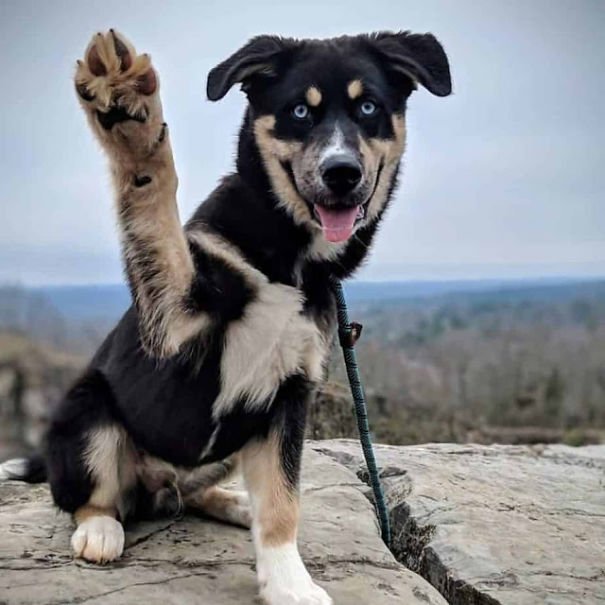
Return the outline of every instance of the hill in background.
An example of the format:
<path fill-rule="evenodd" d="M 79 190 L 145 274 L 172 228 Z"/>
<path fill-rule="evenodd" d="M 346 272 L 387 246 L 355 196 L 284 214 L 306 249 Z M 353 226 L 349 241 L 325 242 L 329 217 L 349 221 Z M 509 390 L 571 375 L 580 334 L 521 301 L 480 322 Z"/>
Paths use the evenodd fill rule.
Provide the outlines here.
<path fill-rule="evenodd" d="M 345 286 L 352 317 L 364 324 L 363 336 L 358 346 L 361 369 L 370 401 L 370 412 L 377 439 L 394 443 L 410 443 L 428 441 L 499 441 L 508 442 L 565 441 L 575 443 L 599 440 L 605 427 L 605 280 L 584 281 L 564 280 L 502 281 L 469 281 L 388 283 L 353 282 Z M 0 288 L 0 334 L 14 334 L 48 350 L 68 352 L 85 362 L 131 302 L 125 285 L 28 288 L 9 286 Z M 312 418 L 314 436 L 332 436 L 351 435 L 350 402 L 345 390 L 330 387 L 319 409 L 314 410 Z M 329 370 L 331 380 L 339 384 L 346 381 L 339 354 L 334 354 Z"/>
<path fill-rule="evenodd" d="M 380 304 L 439 298 L 444 296 L 475 295 L 482 297 L 494 295 L 501 298 L 510 297 L 533 298 L 553 300 L 557 298 L 582 296 L 584 292 L 605 287 L 605 280 L 590 280 L 545 278 L 536 280 L 461 280 L 439 281 L 383 282 L 366 282 L 352 281 L 345 284 L 349 304 L 376 302 Z M 41 296 L 64 316 L 74 319 L 117 318 L 130 304 L 130 294 L 127 287 L 121 284 L 107 285 L 55 286 L 45 286 L 33 288 L 12 288 L 33 296 Z M 11 288 L 0 288 L 0 301 Z"/>

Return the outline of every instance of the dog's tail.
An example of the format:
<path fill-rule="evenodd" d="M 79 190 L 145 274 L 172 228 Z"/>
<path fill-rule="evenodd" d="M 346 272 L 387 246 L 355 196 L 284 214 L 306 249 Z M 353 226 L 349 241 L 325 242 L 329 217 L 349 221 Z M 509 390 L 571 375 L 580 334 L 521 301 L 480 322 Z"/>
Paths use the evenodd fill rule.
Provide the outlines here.
<path fill-rule="evenodd" d="M 25 458 L 17 458 L 9 460 L 0 464 L 0 481 L 15 480 L 30 483 L 41 483 L 47 481 L 47 475 L 46 466 L 44 458 L 41 454 L 37 453 Z"/>

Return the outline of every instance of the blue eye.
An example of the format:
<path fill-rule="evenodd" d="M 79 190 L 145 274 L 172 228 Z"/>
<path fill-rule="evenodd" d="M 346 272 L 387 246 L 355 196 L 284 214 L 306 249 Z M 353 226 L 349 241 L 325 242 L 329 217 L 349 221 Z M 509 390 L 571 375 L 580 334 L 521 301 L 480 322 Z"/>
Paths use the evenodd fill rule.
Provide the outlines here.
<path fill-rule="evenodd" d="M 301 103 L 297 105 L 292 109 L 292 114 L 296 119 L 303 120 L 309 117 L 309 107 L 305 104 Z"/>
<path fill-rule="evenodd" d="M 373 115 L 377 112 L 377 107 L 375 103 L 371 101 L 364 101 L 360 106 L 360 111 L 363 116 L 368 117 Z"/>

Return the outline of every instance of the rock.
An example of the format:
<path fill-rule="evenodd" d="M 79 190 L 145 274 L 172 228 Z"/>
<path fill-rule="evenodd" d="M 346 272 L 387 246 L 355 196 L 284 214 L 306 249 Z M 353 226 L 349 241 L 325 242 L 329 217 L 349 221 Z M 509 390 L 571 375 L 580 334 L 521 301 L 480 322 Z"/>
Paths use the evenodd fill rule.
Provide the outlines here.
<path fill-rule="evenodd" d="M 605 602 L 605 446 L 480 446 L 476 445 L 376 446 L 394 529 L 394 553 L 410 570 L 399 565 L 380 541 L 376 519 L 368 498 L 367 475 L 359 446 L 354 440 L 308 442 L 303 471 L 303 519 L 300 538 L 301 551 L 314 576 L 333 595 L 336 605 L 445 605 L 434 585 L 451 605 L 591 605 Z M 252 547 L 248 532 L 196 517 L 135 524 L 128 529 L 125 557 L 113 565 L 99 567 L 72 560 L 69 549 L 71 518 L 54 510 L 46 486 L 29 486 L 12 482 L 0 484 L 0 605 L 30 604 L 111 603 L 232 605 L 255 602 L 256 590 Z"/>
<path fill-rule="evenodd" d="M 423 446 L 377 446 L 376 451 L 382 474 L 394 531 L 393 550 L 400 561 L 429 580 L 452 605 L 593 605 L 605 603 L 605 446 L 568 447 L 560 445 L 538 446 L 490 446 L 434 444 Z M 358 443 L 347 439 L 312 443 L 314 451 L 331 456 L 367 480 L 367 475 Z"/>
<path fill-rule="evenodd" d="M 252 544 L 247 531 L 191 516 L 180 519 L 135 524 L 127 529 L 127 546 L 123 559 L 103 568 L 72 559 L 69 545 L 72 523 L 69 517 L 53 509 L 47 487 L 8 482 L 0 485 L 0 605 L 61 605 L 73 603 L 124 605 L 138 603 L 149 605 L 241 605 L 255 603 L 256 587 Z M 364 495 L 364 486 L 352 472 L 326 455 L 312 451 L 308 446 L 303 467 L 302 501 L 303 519 L 300 535 L 301 552 L 313 575 L 332 595 L 337 605 L 445 605 L 445 601 L 430 584 L 398 563 L 382 543 L 372 506 Z"/>
<path fill-rule="evenodd" d="M 357 435 L 357 425 L 349 387 L 338 383 L 329 381 L 323 383 L 317 390 L 316 396 L 309 407 L 307 419 L 307 435 L 309 439 L 330 439 L 347 437 L 351 438 Z"/>

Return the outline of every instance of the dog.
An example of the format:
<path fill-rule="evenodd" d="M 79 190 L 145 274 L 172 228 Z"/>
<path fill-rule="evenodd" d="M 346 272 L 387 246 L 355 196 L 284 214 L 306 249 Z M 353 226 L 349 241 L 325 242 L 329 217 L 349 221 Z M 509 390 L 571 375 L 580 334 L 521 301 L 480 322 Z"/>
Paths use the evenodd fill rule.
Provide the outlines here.
<path fill-rule="evenodd" d="M 75 89 L 91 129 L 108 157 L 114 189 L 124 265 L 133 303 L 53 413 L 42 456 L 10 461 L 0 466 L 0 479 L 48 480 L 56 506 L 74 516 L 77 527 L 71 539 L 74 555 L 99 564 L 117 560 L 124 548 L 123 522 L 129 517 L 176 513 L 191 508 L 223 521 L 252 528 L 260 595 L 267 605 L 327 605 L 333 601 L 310 577 L 296 546 L 299 511 L 298 485 L 307 405 L 323 375 L 324 363 L 333 338 L 336 312 L 331 280 L 347 278 L 363 263 L 395 189 L 406 137 L 406 101 L 419 84 L 438 97 L 451 94 L 450 66 L 443 48 L 433 35 L 385 32 L 323 40 L 298 40 L 266 35 L 256 37 L 208 73 L 207 98 L 216 102 L 238 83 L 249 100 L 239 135 L 236 168 L 199 207 L 183 228 L 176 205 L 177 176 L 159 94 L 160 80 L 148 54 L 138 54 L 126 37 L 112 30 L 94 35 L 75 73 Z M 248 493 L 227 490 L 218 484 L 239 467 Z"/>

